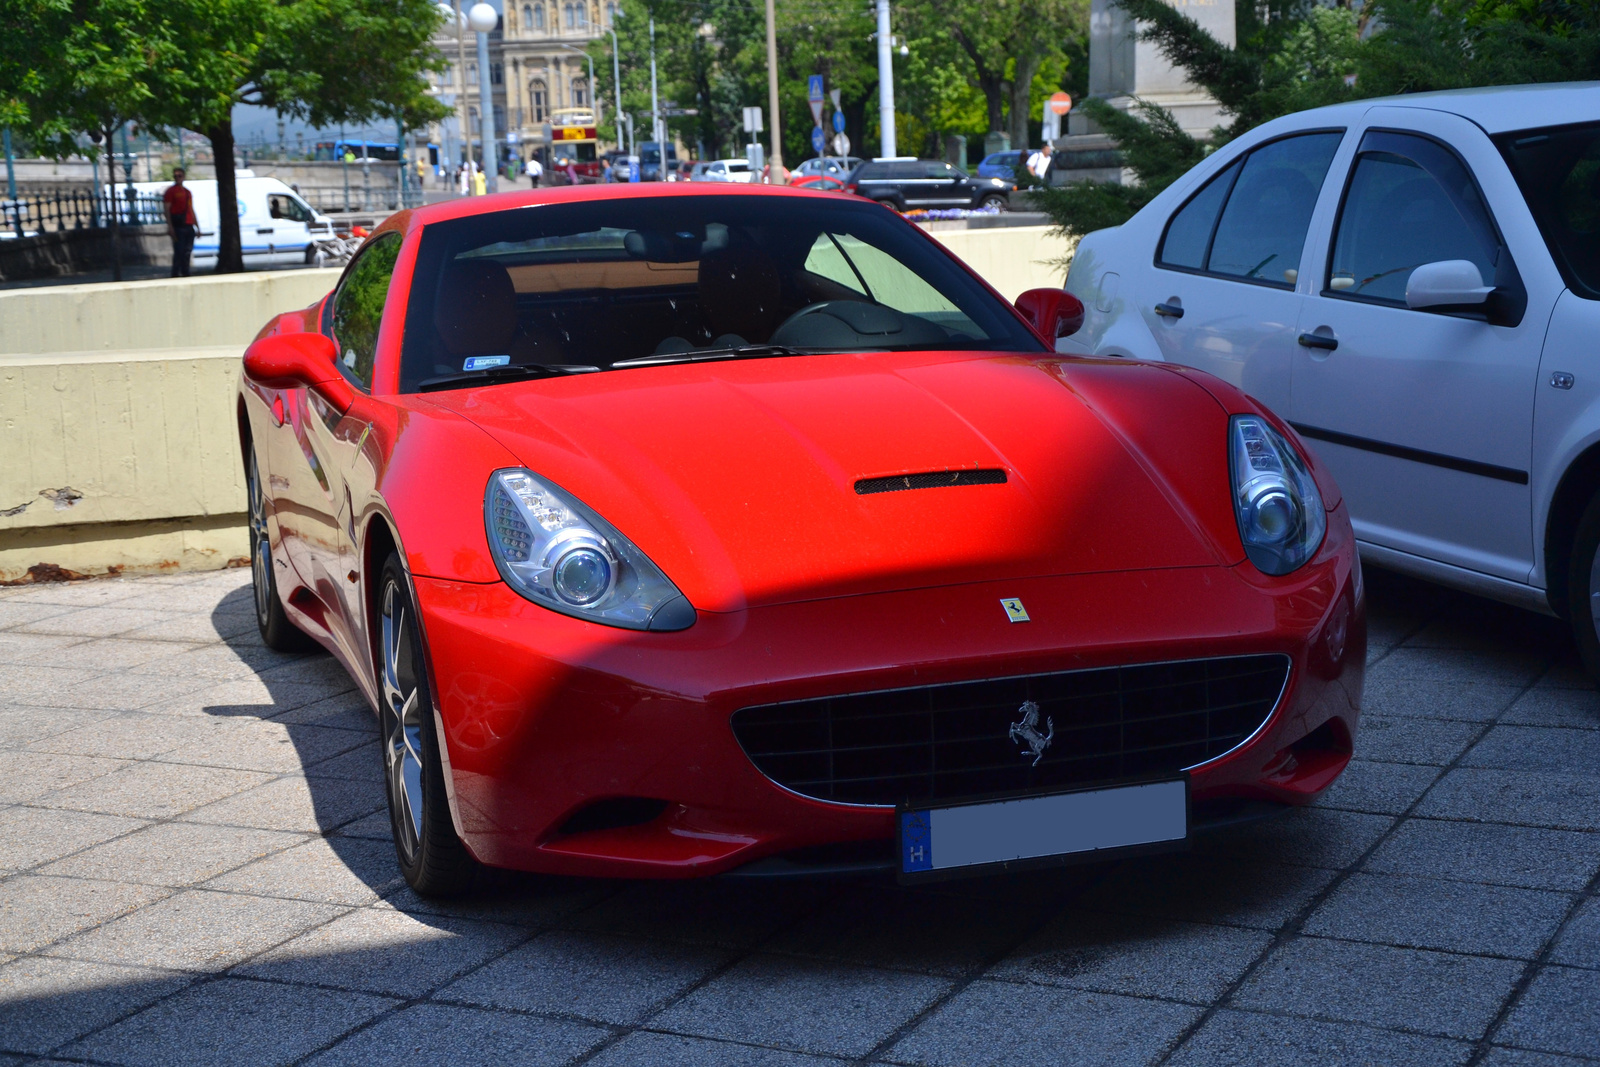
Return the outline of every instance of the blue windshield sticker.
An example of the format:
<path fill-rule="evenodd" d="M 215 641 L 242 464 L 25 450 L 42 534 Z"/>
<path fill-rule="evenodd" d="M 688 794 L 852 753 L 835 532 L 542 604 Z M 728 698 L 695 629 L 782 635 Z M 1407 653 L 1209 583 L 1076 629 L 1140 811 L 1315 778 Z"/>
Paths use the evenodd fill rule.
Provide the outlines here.
<path fill-rule="evenodd" d="M 493 356 L 478 356 L 466 358 L 463 365 L 463 371 L 471 371 L 507 365 L 511 362 L 509 355 L 495 355 Z"/>

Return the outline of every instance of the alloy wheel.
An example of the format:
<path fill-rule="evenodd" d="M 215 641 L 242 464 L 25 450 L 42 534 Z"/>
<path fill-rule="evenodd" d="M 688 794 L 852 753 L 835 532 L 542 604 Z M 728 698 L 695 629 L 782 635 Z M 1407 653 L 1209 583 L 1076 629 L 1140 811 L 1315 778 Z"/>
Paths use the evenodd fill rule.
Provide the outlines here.
<path fill-rule="evenodd" d="M 392 580 L 384 588 L 382 620 L 382 734 L 387 788 L 396 843 L 407 863 L 414 862 L 421 842 L 424 805 L 423 791 L 422 730 L 424 708 L 409 627 L 409 601 L 404 591 Z"/>
<path fill-rule="evenodd" d="M 260 482 L 258 461 L 252 448 L 248 470 L 249 526 L 252 545 L 251 562 L 254 598 L 259 624 L 264 628 L 269 624 L 273 593 L 272 582 L 272 560 L 270 540 L 267 527 L 263 490 Z"/>

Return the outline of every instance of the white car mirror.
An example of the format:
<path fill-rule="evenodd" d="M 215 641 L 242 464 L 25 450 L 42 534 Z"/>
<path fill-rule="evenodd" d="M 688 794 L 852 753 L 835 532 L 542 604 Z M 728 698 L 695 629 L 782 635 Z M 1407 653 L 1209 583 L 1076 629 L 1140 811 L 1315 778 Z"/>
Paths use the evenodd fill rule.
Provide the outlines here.
<path fill-rule="evenodd" d="M 1405 294 L 1407 306 L 1416 309 L 1445 306 L 1482 305 L 1495 287 L 1485 286 L 1479 268 L 1469 260 L 1449 260 L 1425 264 L 1414 269 L 1407 283 Z"/>

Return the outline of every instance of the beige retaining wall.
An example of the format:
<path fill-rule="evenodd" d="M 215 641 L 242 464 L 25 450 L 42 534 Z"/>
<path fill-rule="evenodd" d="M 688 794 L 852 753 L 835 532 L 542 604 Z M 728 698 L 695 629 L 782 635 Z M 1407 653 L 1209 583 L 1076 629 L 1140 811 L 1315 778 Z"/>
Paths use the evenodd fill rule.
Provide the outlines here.
<path fill-rule="evenodd" d="M 0 581 L 16 581 L 68 571 L 78 574 L 216 568 L 247 557 L 245 490 L 233 411 L 240 353 L 272 314 L 312 304 L 336 282 L 338 271 L 292 270 L 216 277 L 0 290 Z M 1066 241 L 1047 236 L 1044 226 L 938 231 L 933 233 L 1010 299 L 1031 287 L 1062 284 L 1062 271 L 1052 263 L 1068 254 Z"/>

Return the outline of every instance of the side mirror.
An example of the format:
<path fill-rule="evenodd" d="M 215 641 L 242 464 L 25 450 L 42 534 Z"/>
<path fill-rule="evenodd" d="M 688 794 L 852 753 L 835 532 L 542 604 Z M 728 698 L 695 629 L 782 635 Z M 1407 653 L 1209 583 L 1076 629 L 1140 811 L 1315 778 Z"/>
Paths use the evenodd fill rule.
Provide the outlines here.
<path fill-rule="evenodd" d="M 356 396 L 335 365 L 337 350 L 332 340 L 319 333 L 294 333 L 269 336 L 253 342 L 243 355 L 244 372 L 249 379 L 267 388 L 282 389 L 303 387 L 312 389 L 341 413 L 348 412 Z"/>
<path fill-rule="evenodd" d="M 1040 288 L 1026 291 L 1017 298 L 1015 306 L 1041 336 L 1048 341 L 1073 334 L 1082 327 L 1085 317 L 1085 308 L 1078 298 L 1062 289 Z"/>
<path fill-rule="evenodd" d="M 1485 286 L 1479 268 L 1469 260 L 1450 260 L 1424 264 L 1413 270 L 1407 283 L 1405 294 L 1407 306 L 1413 309 L 1436 308 L 1456 308 L 1484 304 L 1494 290 L 1494 286 Z"/>

